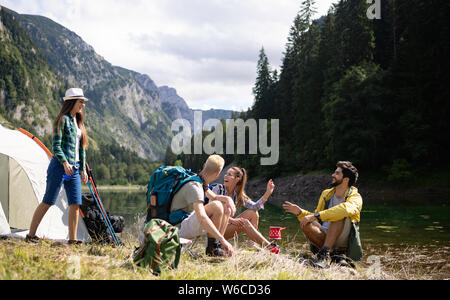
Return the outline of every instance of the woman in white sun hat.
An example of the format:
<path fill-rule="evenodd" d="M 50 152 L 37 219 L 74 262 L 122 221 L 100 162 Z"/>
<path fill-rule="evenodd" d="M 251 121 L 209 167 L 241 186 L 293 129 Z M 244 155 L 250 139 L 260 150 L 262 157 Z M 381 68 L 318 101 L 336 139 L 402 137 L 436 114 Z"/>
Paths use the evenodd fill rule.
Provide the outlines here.
<path fill-rule="evenodd" d="M 53 137 L 53 157 L 47 171 L 47 182 L 46 191 L 42 202 L 37 208 L 34 213 L 29 232 L 26 238 L 27 242 L 37 243 L 39 239 L 36 235 L 37 229 L 44 216 L 50 207 L 54 205 L 63 184 L 64 186 L 69 204 L 68 224 L 69 230 L 69 244 L 81 244 L 76 238 L 78 224 L 79 208 L 82 203 L 81 192 L 81 183 L 86 184 L 88 180 L 86 169 L 86 148 L 88 144 L 88 138 L 84 122 L 84 116 L 83 111 L 85 104 L 88 99 L 84 97 L 83 90 L 78 88 L 72 88 L 67 90 L 64 99 L 64 103 L 59 114 L 53 123 L 54 134 Z"/>

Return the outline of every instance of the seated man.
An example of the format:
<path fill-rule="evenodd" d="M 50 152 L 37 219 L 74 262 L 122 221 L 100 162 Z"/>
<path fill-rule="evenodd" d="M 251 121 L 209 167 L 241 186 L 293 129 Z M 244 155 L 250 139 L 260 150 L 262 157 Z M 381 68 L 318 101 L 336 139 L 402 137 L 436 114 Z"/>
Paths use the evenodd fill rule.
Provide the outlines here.
<path fill-rule="evenodd" d="M 317 208 L 314 213 L 309 212 L 290 202 L 283 204 L 285 211 L 296 215 L 301 224 L 301 229 L 312 246 L 311 249 L 319 249 L 315 259 L 311 261 L 312 265 L 323 268 L 327 266 L 331 251 L 331 260 L 346 266 L 346 262 L 340 254 L 345 253 L 351 258 L 355 260 L 360 260 L 362 256 L 362 250 L 359 235 L 359 231 L 360 213 L 362 209 L 362 198 L 357 189 L 352 185 L 358 180 L 358 170 L 349 162 L 337 162 L 337 168 L 332 176 L 332 182 L 333 188 L 325 190 L 321 194 Z"/>
<path fill-rule="evenodd" d="M 210 194 L 209 198 L 215 200 L 204 206 L 205 192 L 212 193 L 208 189 L 209 184 L 216 179 L 222 170 L 224 165 L 224 159 L 217 155 L 211 155 L 204 165 L 203 170 L 198 174 L 203 181 L 203 185 L 195 181 L 191 181 L 187 183 L 174 195 L 171 206 L 171 212 L 181 210 L 191 214 L 181 222 L 179 230 L 179 237 L 187 239 L 193 239 L 204 234 L 208 233 L 208 241 L 206 254 L 212 256 L 220 256 L 233 255 L 233 246 L 223 237 L 231 214 L 234 214 L 236 209 L 233 200 L 229 197 Z"/>

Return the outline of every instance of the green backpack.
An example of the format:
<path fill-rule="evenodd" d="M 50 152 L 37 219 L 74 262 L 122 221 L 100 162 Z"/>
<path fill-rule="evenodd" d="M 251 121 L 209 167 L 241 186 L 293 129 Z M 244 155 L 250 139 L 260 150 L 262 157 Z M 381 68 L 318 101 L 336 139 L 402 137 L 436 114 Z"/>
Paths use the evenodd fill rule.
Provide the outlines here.
<path fill-rule="evenodd" d="M 134 255 L 134 262 L 141 267 L 150 268 L 153 274 L 158 275 L 162 272 L 161 271 L 170 267 L 177 268 L 180 260 L 181 250 L 180 239 L 178 233 L 178 228 L 161 219 L 153 219 L 144 225 L 144 232 L 145 238 L 141 245 L 136 251 Z"/>

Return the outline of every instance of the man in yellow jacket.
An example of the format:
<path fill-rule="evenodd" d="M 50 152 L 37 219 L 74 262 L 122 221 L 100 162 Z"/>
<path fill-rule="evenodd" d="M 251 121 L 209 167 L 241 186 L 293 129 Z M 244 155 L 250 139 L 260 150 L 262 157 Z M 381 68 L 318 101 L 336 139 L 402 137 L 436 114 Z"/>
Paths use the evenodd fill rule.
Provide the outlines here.
<path fill-rule="evenodd" d="M 357 189 L 354 185 L 358 178 L 358 172 L 351 162 L 343 161 L 337 162 L 337 168 L 332 175 L 332 182 L 333 188 L 324 190 L 320 196 L 318 205 L 314 213 L 305 210 L 294 204 L 286 201 L 283 206 L 286 212 L 295 214 L 300 222 L 301 228 L 311 245 L 311 249 L 316 253 L 316 258 L 311 261 L 314 266 L 321 267 L 327 267 L 331 251 L 331 257 L 334 262 L 345 265 L 346 261 L 342 256 L 343 253 L 354 260 L 360 260 L 362 257 L 362 249 L 359 234 L 360 213 L 362 209 L 362 198 Z"/>

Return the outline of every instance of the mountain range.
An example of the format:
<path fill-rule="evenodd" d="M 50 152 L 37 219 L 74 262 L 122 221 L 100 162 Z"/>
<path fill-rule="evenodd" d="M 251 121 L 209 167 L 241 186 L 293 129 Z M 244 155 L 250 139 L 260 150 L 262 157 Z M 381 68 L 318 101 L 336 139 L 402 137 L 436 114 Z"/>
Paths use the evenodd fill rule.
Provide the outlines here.
<path fill-rule="evenodd" d="M 136 153 L 139 157 L 155 161 L 162 161 L 172 138 L 171 122 L 181 117 L 193 124 L 194 112 L 182 97 L 178 95 L 176 89 L 168 86 L 157 86 L 150 76 L 120 67 L 112 65 L 101 56 L 77 34 L 46 17 L 20 14 L 0 6 L 0 120 L 11 122 L 36 132 L 37 136 L 50 136 L 52 132 L 51 121 L 56 115 L 61 105 L 65 90 L 69 87 L 81 87 L 90 101 L 86 108 L 86 124 L 94 149 L 100 143 L 116 143 Z M 233 110 L 213 110 L 204 111 L 204 120 L 209 118 L 226 119 L 231 118 Z"/>

